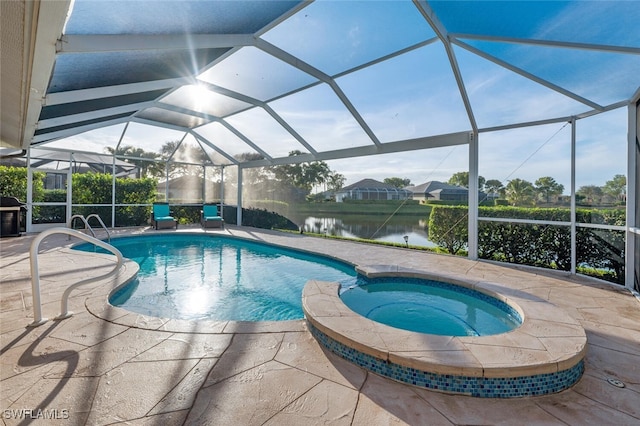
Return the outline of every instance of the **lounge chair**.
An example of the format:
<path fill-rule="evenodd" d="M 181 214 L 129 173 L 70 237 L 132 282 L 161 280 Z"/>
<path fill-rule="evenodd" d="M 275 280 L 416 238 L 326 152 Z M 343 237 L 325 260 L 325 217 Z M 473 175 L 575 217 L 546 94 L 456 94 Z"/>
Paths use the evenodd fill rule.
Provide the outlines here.
<path fill-rule="evenodd" d="M 169 205 L 168 203 L 153 203 L 153 217 L 152 219 L 156 230 L 160 229 L 171 228 L 175 227 L 177 229 L 178 225 L 178 221 L 173 217 L 171 215 Z"/>
<path fill-rule="evenodd" d="M 201 215 L 201 224 L 203 228 L 224 228 L 224 222 L 223 218 L 219 214 L 217 205 L 213 204 L 204 204 Z"/>

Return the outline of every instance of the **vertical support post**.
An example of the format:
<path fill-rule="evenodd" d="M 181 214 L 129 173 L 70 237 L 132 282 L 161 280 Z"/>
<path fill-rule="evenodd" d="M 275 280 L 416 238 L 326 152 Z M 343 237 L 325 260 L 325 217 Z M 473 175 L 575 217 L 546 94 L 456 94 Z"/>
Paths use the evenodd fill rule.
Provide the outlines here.
<path fill-rule="evenodd" d="M 27 150 L 27 198 L 26 202 L 27 204 L 26 227 L 26 232 L 32 232 L 33 212 L 33 171 L 31 165 L 31 151 L 29 147 Z"/>
<path fill-rule="evenodd" d="M 220 213 L 219 211 L 220 216 L 224 219 L 224 169 L 224 165 L 220 165 L 221 169 L 220 174 L 221 172 L 220 193 Z"/>
<path fill-rule="evenodd" d="M 116 175 L 115 171 L 116 165 L 116 157 L 114 152 L 112 159 L 112 192 L 111 209 L 112 213 L 111 222 L 111 227 L 115 229 L 116 223 L 115 225 L 116 211 Z"/>
<path fill-rule="evenodd" d="M 628 143 L 627 166 L 627 195 L 626 206 L 625 261 L 625 287 L 631 291 L 634 291 L 634 277 L 640 275 L 639 266 L 635 260 L 636 258 L 636 242 L 640 237 L 640 232 L 639 227 L 640 218 L 636 217 L 638 210 L 636 206 L 638 202 L 638 193 L 640 189 L 637 187 L 639 168 L 640 166 L 639 161 L 640 151 L 638 145 L 640 122 L 640 100 L 636 98 L 636 101 L 630 103 L 628 107 Z"/>
<path fill-rule="evenodd" d="M 66 199 L 66 212 L 65 223 L 68 223 L 72 215 L 72 205 L 73 201 L 72 196 L 73 186 L 72 182 L 73 166 L 74 159 L 73 156 L 73 152 L 69 152 L 69 167 L 67 171 Z"/>
<path fill-rule="evenodd" d="M 479 163 L 478 132 L 469 132 L 469 177 L 468 200 L 468 258 L 474 260 L 478 260 L 478 226 L 479 184 L 478 180 L 479 174 Z"/>
<path fill-rule="evenodd" d="M 570 234 L 571 256 L 571 266 L 570 273 L 576 275 L 577 255 L 576 214 L 576 121 L 573 117 L 570 122 L 571 124 L 571 181 L 570 218 L 571 225 Z"/>
<path fill-rule="evenodd" d="M 165 163 L 165 200 L 168 204 L 169 200 L 169 161 L 168 159 Z"/>
<path fill-rule="evenodd" d="M 117 144 L 113 151 L 113 157 L 112 180 L 112 218 L 111 223 L 112 228 L 115 228 L 116 212 L 115 214 L 116 204 L 116 175 L 115 170 L 116 158 L 116 154 L 121 145 L 128 128 L 130 122 L 127 122 L 124 127 L 121 133 Z M 140 168 L 138 171 L 138 178 L 144 177 L 141 175 L 142 171 Z"/>
<path fill-rule="evenodd" d="M 242 226 L 242 196 L 243 186 L 242 182 L 243 178 L 243 168 L 238 164 L 237 183 L 237 215 L 236 222 L 238 226 Z"/>

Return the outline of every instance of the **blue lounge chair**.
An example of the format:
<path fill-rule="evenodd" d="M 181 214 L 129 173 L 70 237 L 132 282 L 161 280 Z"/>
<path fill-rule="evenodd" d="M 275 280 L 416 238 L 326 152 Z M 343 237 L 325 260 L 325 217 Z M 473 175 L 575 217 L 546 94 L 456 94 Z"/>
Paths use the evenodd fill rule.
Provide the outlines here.
<path fill-rule="evenodd" d="M 218 208 L 216 204 L 204 204 L 203 207 L 201 217 L 201 224 L 203 228 L 224 228 L 224 222 L 223 218 L 219 215 Z"/>
<path fill-rule="evenodd" d="M 153 220 L 156 231 L 157 229 L 172 228 L 175 226 L 176 230 L 178 226 L 178 221 L 173 217 L 171 215 L 168 203 L 153 203 Z"/>

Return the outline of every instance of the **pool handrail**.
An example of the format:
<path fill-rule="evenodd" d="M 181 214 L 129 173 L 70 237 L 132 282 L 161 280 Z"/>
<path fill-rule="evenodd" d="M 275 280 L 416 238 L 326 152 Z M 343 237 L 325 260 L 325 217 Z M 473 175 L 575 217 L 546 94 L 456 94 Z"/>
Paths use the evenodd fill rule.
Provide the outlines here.
<path fill-rule="evenodd" d="M 86 217 L 86 221 L 88 225 L 90 219 L 94 217 L 96 218 L 102 227 L 105 231 L 107 235 L 107 240 L 110 244 L 110 234 L 108 229 L 104 223 L 101 218 L 97 213 L 93 213 Z"/>
<path fill-rule="evenodd" d="M 74 219 L 81 219 L 85 226 L 85 230 L 88 228 L 94 238 L 96 238 L 96 235 L 94 231 L 88 222 L 84 215 L 78 214 L 76 214 L 71 216 L 67 224 L 67 228 L 72 229 Z M 69 241 L 71 238 L 71 236 L 69 236 Z"/>
<path fill-rule="evenodd" d="M 86 217 L 86 219 L 84 215 L 78 214 L 72 215 L 67 223 L 67 227 L 72 229 L 73 221 L 75 219 L 81 219 L 85 226 L 85 230 L 88 229 L 91 233 L 94 238 L 97 238 L 95 233 L 93 229 L 89 223 L 89 220 L 94 217 L 99 221 L 99 223 L 105 231 L 107 235 L 107 241 L 110 242 L 110 234 L 108 229 L 104 223 L 101 218 L 97 213 L 93 213 Z"/>
<path fill-rule="evenodd" d="M 71 317 L 74 313 L 68 311 L 68 297 L 72 290 L 80 286 L 111 277 L 117 273 L 121 268 L 123 264 L 123 255 L 117 248 L 105 242 L 85 234 L 79 231 L 62 227 L 56 227 L 41 232 L 34 240 L 31 245 L 30 252 L 30 262 L 32 282 L 32 290 L 34 321 L 27 326 L 32 327 L 36 327 L 46 323 L 48 319 L 42 317 L 42 312 L 40 288 L 40 280 L 38 264 L 38 252 L 39 246 L 43 239 L 50 235 L 58 233 L 73 236 L 103 248 L 114 254 L 117 258 L 117 262 L 115 268 L 109 272 L 100 276 L 88 278 L 80 281 L 67 287 L 62 295 L 61 304 L 61 313 L 53 319 L 60 320 Z"/>

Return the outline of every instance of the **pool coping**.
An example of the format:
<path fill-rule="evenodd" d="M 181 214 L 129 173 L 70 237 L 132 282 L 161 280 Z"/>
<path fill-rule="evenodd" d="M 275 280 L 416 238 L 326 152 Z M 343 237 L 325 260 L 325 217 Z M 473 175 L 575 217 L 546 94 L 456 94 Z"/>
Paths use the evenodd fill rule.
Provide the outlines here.
<path fill-rule="evenodd" d="M 413 384 L 414 378 L 406 379 L 407 371 L 431 375 L 425 386 L 449 392 L 471 394 L 477 396 L 523 396 L 553 393 L 571 386 L 579 379 L 582 373 L 587 340 L 585 331 L 578 321 L 551 303 L 530 294 L 487 281 L 475 281 L 439 274 L 434 274 L 388 265 L 358 266 L 358 272 L 368 277 L 398 276 L 436 280 L 470 288 L 495 297 L 513 307 L 521 314 L 523 324 L 510 332 L 488 336 L 439 336 L 397 329 L 365 318 L 348 308 L 339 297 L 340 284 L 315 280 L 307 282 L 303 290 L 302 305 L 310 330 L 321 344 L 334 352 L 378 373 L 397 380 Z M 495 394 L 495 387 L 503 385 L 502 381 L 520 379 L 519 389 L 500 395 Z M 443 386 L 441 378 L 463 380 L 465 387 L 455 385 Z M 468 383 L 486 390 L 467 390 Z M 487 392 L 484 385 L 493 379 L 492 384 Z"/>

